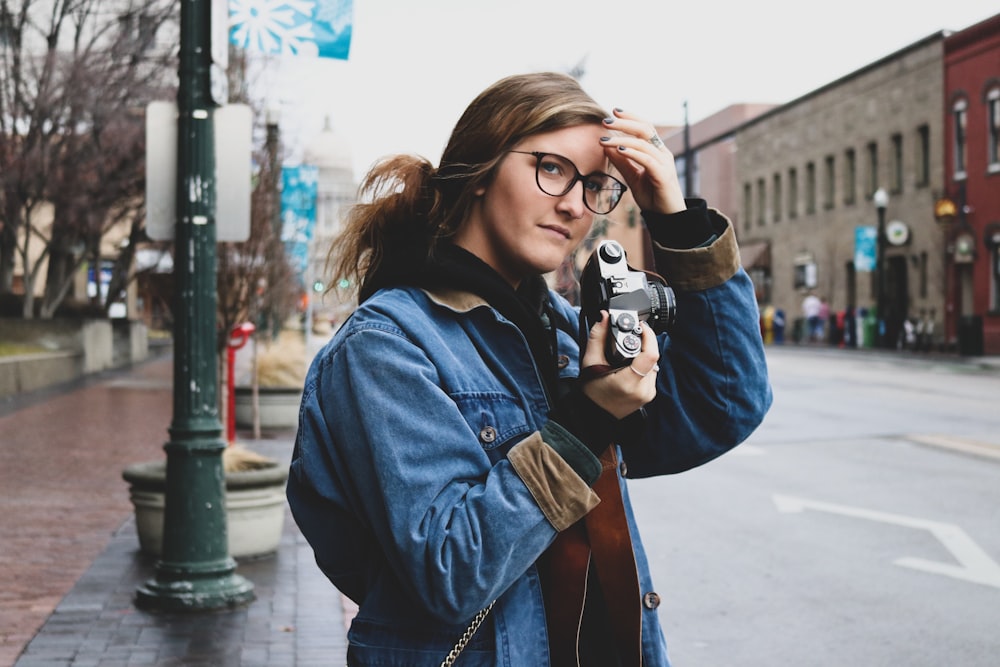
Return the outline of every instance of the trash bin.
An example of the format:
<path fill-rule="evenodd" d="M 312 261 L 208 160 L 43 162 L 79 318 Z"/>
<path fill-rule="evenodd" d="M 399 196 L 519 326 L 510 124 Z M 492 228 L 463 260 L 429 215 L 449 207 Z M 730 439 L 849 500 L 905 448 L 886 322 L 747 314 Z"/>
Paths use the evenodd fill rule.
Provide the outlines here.
<path fill-rule="evenodd" d="M 806 329 L 806 323 L 805 319 L 800 317 L 795 319 L 793 322 L 792 333 L 792 339 L 797 344 L 801 343 L 805 338 L 807 334 Z"/>
<path fill-rule="evenodd" d="M 771 305 L 767 305 L 763 310 L 761 314 L 761 330 L 763 341 L 765 345 L 773 343 L 773 324 L 775 308 Z"/>
<path fill-rule="evenodd" d="M 844 337 L 844 343 L 846 347 L 856 348 L 858 344 L 857 327 L 857 321 L 853 309 L 849 307 L 844 313 L 843 325 Z"/>
<path fill-rule="evenodd" d="M 860 311 L 861 319 L 861 326 L 859 347 L 867 348 L 871 348 L 875 346 L 877 333 L 878 322 L 875 314 L 874 309 L 867 311 L 863 309 Z"/>
<path fill-rule="evenodd" d="M 785 336 L 785 315 L 783 309 L 776 309 L 773 321 L 774 339 L 774 344 L 783 344 Z"/>
<path fill-rule="evenodd" d="M 982 356 L 984 347 L 983 334 L 983 321 L 981 316 L 975 315 L 967 315 L 959 317 L 958 328 L 958 346 L 960 355 L 965 356 Z"/>
<path fill-rule="evenodd" d="M 827 342 L 832 346 L 839 346 L 842 341 L 842 321 L 836 313 L 831 313 L 828 318 L 827 333 Z"/>

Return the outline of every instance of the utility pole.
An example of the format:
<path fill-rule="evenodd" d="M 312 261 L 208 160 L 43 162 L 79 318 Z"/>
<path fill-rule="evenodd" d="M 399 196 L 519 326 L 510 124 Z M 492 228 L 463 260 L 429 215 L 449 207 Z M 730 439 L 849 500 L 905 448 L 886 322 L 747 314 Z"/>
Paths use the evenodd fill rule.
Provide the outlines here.
<path fill-rule="evenodd" d="M 216 105 L 211 96 L 212 30 L 212 0 L 184 0 L 181 5 L 178 102 L 176 216 L 174 277 L 176 297 L 174 335 L 173 417 L 166 446 L 167 464 L 162 556 L 156 565 L 156 576 L 137 589 L 136 605 L 162 611 L 190 611 L 220 609 L 253 601 L 253 584 L 235 573 L 235 561 L 228 553 L 224 474 L 221 455 L 226 446 L 218 413 L 218 367 L 216 361 L 216 187 L 213 116 Z"/>
<path fill-rule="evenodd" d="M 684 196 L 690 198 L 695 196 L 693 181 L 694 170 L 693 157 L 693 153 L 690 142 L 690 126 L 688 118 L 688 104 L 685 100 L 683 104 L 684 110 L 684 129 L 683 134 L 684 166 Z"/>

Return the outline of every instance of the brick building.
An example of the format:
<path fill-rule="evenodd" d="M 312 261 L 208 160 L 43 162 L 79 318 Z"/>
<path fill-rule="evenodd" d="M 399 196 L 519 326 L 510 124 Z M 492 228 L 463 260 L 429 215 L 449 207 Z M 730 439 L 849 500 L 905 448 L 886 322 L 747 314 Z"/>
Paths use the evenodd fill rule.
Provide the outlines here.
<path fill-rule="evenodd" d="M 943 191 L 943 31 L 932 35 L 746 123 L 735 131 L 735 156 L 740 214 L 736 218 L 741 245 L 766 248 L 771 263 L 762 271 L 753 272 L 760 301 L 785 311 L 790 324 L 800 317 L 803 297 L 811 291 L 827 299 L 832 313 L 874 309 L 877 303 L 875 258 L 856 239 L 871 239 L 880 222 L 872 196 L 880 187 L 888 193 L 884 271 L 884 327 L 881 338 L 889 346 L 899 340 L 904 318 L 923 318 L 937 323 L 934 329 L 940 335 L 944 301 L 943 233 L 934 218 L 934 203 Z"/>
<path fill-rule="evenodd" d="M 949 338 L 957 339 L 961 352 L 973 354 L 1000 354 L 1000 14 L 947 37 L 944 42 L 945 192 L 939 203 L 939 217 L 945 229 L 946 243 L 945 331 Z"/>

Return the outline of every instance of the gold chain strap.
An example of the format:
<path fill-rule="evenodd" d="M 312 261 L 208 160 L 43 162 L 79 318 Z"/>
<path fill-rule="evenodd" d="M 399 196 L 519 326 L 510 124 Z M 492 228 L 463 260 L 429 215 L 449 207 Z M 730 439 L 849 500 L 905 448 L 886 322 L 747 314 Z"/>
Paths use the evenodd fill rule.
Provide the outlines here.
<path fill-rule="evenodd" d="M 456 644 L 441 664 L 441 667 L 451 667 L 460 655 L 462 651 L 472 638 L 497 601 L 495 599 L 489 606 L 479 611 Z"/>

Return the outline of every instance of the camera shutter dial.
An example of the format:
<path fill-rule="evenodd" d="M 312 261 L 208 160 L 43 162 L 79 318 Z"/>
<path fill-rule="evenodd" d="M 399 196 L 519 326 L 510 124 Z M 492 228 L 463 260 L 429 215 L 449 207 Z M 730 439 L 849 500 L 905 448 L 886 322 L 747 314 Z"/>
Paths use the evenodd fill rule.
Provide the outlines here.
<path fill-rule="evenodd" d="M 607 242 L 602 244 L 599 250 L 602 259 L 609 264 L 614 264 L 622 260 L 624 253 L 623 247 L 614 242 Z"/>
<path fill-rule="evenodd" d="M 623 336 L 620 341 L 621 346 L 629 355 L 634 356 L 641 350 L 641 339 L 637 336 L 630 333 L 630 334 Z"/>
<path fill-rule="evenodd" d="M 637 319 L 630 313 L 622 313 L 617 316 L 615 323 L 616 327 L 621 331 L 626 332 L 635 331 L 637 328 Z"/>

